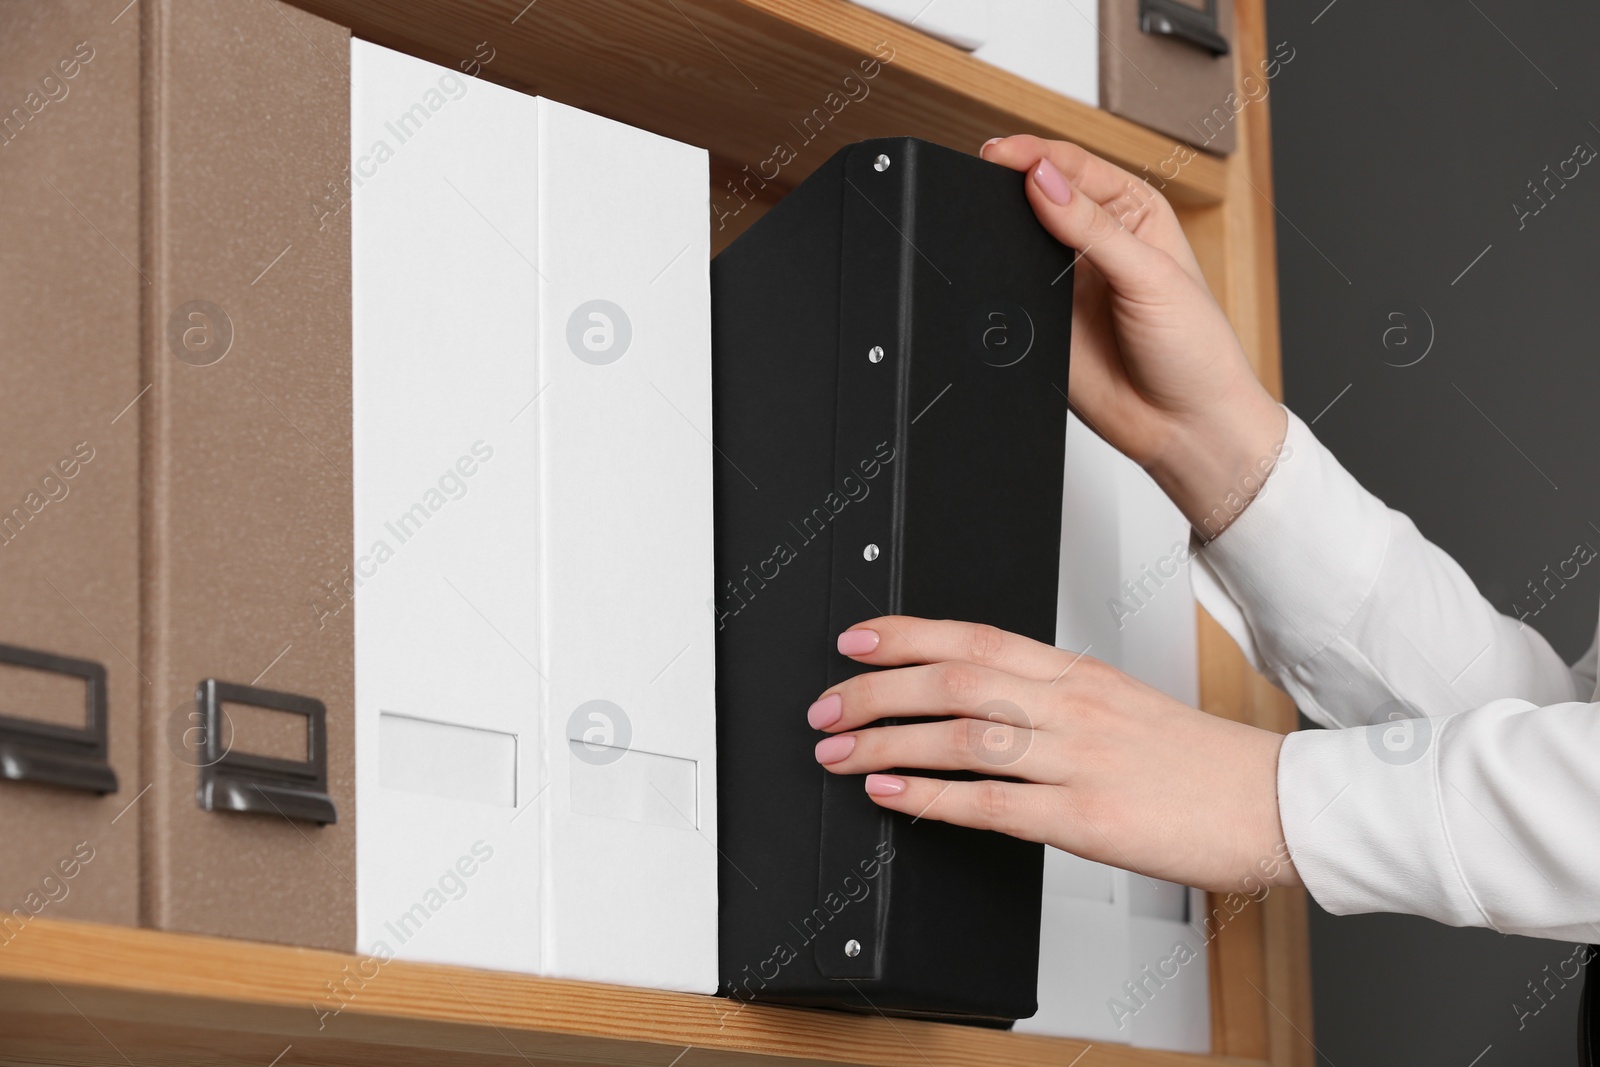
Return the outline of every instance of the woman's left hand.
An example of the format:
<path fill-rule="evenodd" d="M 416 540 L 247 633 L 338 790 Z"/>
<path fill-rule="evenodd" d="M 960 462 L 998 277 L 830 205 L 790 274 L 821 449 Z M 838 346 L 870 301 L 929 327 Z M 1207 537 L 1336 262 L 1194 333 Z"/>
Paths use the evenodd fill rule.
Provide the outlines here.
<path fill-rule="evenodd" d="M 890 615 L 860 623 L 838 637 L 839 651 L 862 663 L 896 669 L 866 672 L 827 690 L 808 710 L 810 724 L 830 735 L 817 744 L 816 759 L 834 774 L 866 774 L 865 789 L 879 805 L 912 815 L 1007 833 L 1125 869 L 1216 892 L 1259 892 L 1262 885 L 1298 885 L 1299 880 L 1284 844 L 1277 803 L 1275 774 L 1283 736 L 1213 716 L 1187 706 L 1099 661 L 984 625 Z M 956 781 L 885 772 L 901 768 L 973 771 L 1020 781 Z M 876 726 L 878 719 L 952 716 L 939 722 Z"/>

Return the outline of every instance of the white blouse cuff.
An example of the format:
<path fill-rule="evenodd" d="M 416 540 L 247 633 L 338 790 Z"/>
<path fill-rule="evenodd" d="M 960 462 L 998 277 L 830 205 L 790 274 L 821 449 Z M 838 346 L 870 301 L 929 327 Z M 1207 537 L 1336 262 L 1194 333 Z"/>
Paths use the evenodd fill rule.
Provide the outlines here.
<path fill-rule="evenodd" d="M 1491 925 L 1467 887 L 1452 850 L 1439 797 L 1437 762 L 1441 738 L 1455 716 L 1430 719 L 1412 719 L 1359 728 L 1298 731 L 1285 737 L 1278 765 L 1279 811 L 1287 845 L 1305 887 L 1320 906 L 1335 915 L 1377 912 L 1420 914 L 1455 927 Z"/>
<path fill-rule="evenodd" d="M 1195 550 L 1192 583 L 1201 605 L 1237 640 L 1254 667 L 1280 674 L 1313 657 L 1339 635 L 1371 593 L 1381 567 L 1390 532 L 1390 510 L 1352 477 L 1296 415 L 1286 409 L 1288 428 L 1277 463 L 1257 496 L 1218 537 Z"/>

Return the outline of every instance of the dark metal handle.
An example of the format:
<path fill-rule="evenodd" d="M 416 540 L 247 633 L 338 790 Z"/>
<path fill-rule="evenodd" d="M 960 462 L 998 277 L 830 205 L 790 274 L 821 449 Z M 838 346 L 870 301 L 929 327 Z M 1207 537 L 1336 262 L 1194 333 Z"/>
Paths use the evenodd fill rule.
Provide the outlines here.
<path fill-rule="evenodd" d="M 337 823 L 337 809 L 327 791 L 326 710 L 323 702 L 307 696 L 207 679 L 198 684 L 195 699 L 202 715 L 204 738 L 197 790 L 197 803 L 204 811 L 272 814 L 320 824 Z M 230 751 L 222 706 L 226 702 L 299 714 L 307 720 L 308 760 L 296 761 Z"/>
<path fill-rule="evenodd" d="M 288 818 L 324 824 L 337 823 L 336 807 L 326 792 L 294 786 L 247 780 L 241 777 L 215 776 L 201 787 L 200 806 L 209 811 L 229 811 L 245 813 L 281 814 Z"/>
<path fill-rule="evenodd" d="M 119 780 L 109 764 L 106 670 L 101 663 L 8 645 L 0 645 L 0 663 L 79 678 L 86 684 L 86 710 L 84 727 L 70 727 L 0 714 L 0 777 L 14 781 L 41 783 L 101 794 L 116 793 Z"/>
<path fill-rule="evenodd" d="M 1140 0 L 1140 29 L 1146 33 L 1172 36 L 1206 50 L 1216 56 L 1230 54 L 1230 43 L 1219 31 L 1215 0 L 1209 0 L 1204 11 L 1175 0 Z"/>

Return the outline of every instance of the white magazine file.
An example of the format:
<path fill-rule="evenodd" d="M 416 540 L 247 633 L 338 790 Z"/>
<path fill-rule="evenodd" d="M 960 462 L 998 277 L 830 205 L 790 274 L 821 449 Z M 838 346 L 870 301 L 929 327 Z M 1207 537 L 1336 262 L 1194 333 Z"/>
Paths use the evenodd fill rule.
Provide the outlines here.
<path fill-rule="evenodd" d="M 1214 927 L 1205 922 L 1206 894 L 1047 848 L 1042 911 L 1038 1014 L 1016 1024 L 1017 1031 L 1206 1053 L 1210 1048 L 1208 937 Z M 1057 645 L 1098 658 L 1192 706 L 1198 701 L 1196 603 L 1189 584 L 1188 563 L 1181 562 L 1189 524 L 1147 475 L 1072 415 L 1067 430 Z"/>
<path fill-rule="evenodd" d="M 355 39 L 351 44 L 356 675 L 359 945 L 368 954 L 707 993 L 717 988 L 717 883 L 713 618 L 706 604 L 713 590 L 708 161 L 705 151 Z"/>

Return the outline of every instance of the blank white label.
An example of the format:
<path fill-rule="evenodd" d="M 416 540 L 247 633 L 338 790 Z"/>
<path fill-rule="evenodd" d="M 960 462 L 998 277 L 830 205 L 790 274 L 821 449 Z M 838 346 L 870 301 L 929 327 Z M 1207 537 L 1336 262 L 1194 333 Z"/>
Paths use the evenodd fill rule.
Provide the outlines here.
<path fill-rule="evenodd" d="M 570 805 L 573 812 L 682 829 L 698 828 L 697 761 L 689 759 L 569 740 Z"/>
<path fill-rule="evenodd" d="M 384 788 L 505 807 L 516 807 L 517 739 L 515 735 L 386 713 L 380 715 L 379 785 Z"/>

